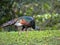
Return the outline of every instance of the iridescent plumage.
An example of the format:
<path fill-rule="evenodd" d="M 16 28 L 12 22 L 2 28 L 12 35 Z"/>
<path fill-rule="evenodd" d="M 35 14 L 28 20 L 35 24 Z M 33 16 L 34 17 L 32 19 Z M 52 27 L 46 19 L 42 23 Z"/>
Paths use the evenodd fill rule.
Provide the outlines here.
<path fill-rule="evenodd" d="M 21 25 L 22 29 L 23 30 L 27 30 L 27 28 L 32 27 L 33 29 L 37 29 L 37 27 L 35 25 L 35 19 L 33 17 L 29 16 L 21 16 L 23 17 L 16 18 L 9 21 L 3 24 L 1 27 L 3 27 L 11 25 L 15 25 L 16 27 L 20 27 Z"/>

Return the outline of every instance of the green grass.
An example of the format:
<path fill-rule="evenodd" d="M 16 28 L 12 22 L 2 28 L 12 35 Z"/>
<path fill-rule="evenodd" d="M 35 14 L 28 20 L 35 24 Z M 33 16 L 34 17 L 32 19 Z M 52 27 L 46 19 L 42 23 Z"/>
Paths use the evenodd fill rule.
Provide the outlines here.
<path fill-rule="evenodd" d="M 0 45 L 60 45 L 60 30 L 46 30 L 42 31 L 33 31 L 23 32 L 19 35 L 18 36 L 18 32 L 0 32 Z"/>

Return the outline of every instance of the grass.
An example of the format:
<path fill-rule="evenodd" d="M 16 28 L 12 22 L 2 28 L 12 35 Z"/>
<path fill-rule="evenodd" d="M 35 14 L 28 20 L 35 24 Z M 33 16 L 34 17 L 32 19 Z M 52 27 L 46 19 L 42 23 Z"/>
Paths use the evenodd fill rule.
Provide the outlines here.
<path fill-rule="evenodd" d="M 0 45 L 60 45 L 60 30 L 46 30 L 42 31 L 33 31 L 23 32 L 19 35 L 18 36 L 18 32 L 0 32 Z"/>

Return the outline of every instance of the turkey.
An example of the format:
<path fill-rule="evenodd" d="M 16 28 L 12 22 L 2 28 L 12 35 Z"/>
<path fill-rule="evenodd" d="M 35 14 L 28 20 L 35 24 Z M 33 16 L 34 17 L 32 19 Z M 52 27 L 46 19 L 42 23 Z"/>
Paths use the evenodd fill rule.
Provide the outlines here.
<path fill-rule="evenodd" d="M 35 19 L 33 17 L 29 16 L 21 16 L 21 17 L 13 19 L 3 24 L 1 27 L 3 27 L 11 25 L 15 25 L 17 27 L 22 27 L 21 31 L 22 29 L 22 31 L 25 30 L 25 32 L 28 28 L 32 27 L 31 28 L 38 30 L 40 28 L 36 26 L 35 25 Z"/>

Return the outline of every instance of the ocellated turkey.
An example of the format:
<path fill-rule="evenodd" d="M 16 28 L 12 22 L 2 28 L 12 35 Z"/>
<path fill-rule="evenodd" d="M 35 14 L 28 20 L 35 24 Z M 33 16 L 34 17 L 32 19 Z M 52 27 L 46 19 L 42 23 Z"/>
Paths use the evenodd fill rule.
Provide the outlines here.
<path fill-rule="evenodd" d="M 20 30 L 26 30 L 30 27 L 32 27 L 34 29 L 40 29 L 36 26 L 35 25 L 35 19 L 33 17 L 29 16 L 21 16 L 21 17 L 13 19 L 3 24 L 1 27 L 3 27 L 11 25 L 15 25 L 16 27 L 20 27 L 21 25 L 22 29 Z"/>

